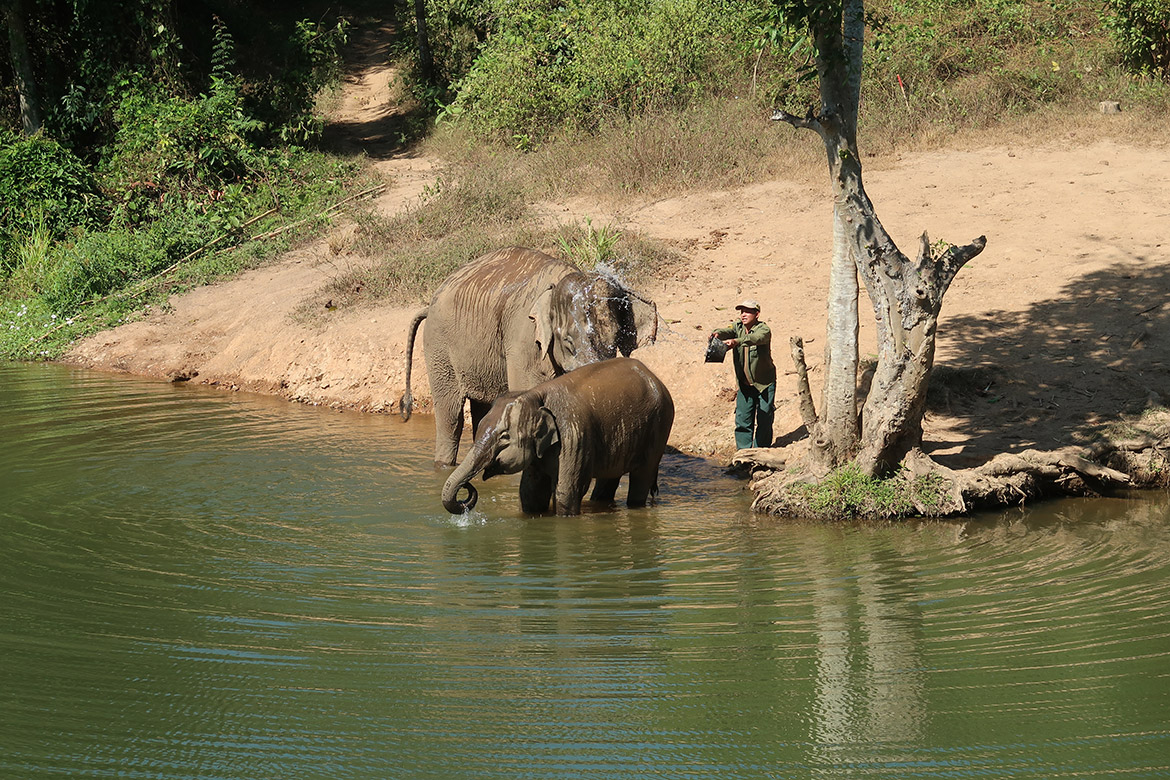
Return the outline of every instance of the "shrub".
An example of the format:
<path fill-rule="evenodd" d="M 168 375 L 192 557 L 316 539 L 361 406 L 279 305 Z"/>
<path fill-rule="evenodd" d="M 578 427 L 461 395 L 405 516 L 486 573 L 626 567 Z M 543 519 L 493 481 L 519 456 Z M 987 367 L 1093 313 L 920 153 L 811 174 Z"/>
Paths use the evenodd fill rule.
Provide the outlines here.
<path fill-rule="evenodd" d="M 168 263 L 168 254 L 150 233 L 98 232 L 89 234 L 75 242 L 58 245 L 50 273 L 44 284 L 43 299 L 57 315 L 73 314 L 82 304 L 105 295 L 136 279 L 161 269 Z"/>
<path fill-rule="evenodd" d="M 631 115 L 663 107 L 685 105 L 720 81 L 711 77 L 723 68 L 738 70 L 746 59 L 748 14 L 739 6 L 714 0 L 671 0 L 647 5 L 624 2 L 604 3 L 579 0 L 563 3 L 527 0 L 519 3 L 501 3 L 490 34 L 466 76 L 455 83 L 456 98 L 445 114 L 486 133 L 518 138 L 522 144 L 544 135 L 555 125 L 594 127 L 608 114 Z"/>
<path fill-rule="evenodd" d="M 118 194 L 118 215 L 121 221 L 133 225 L 157 218 L 173 199 L 196 200 L 206 205 L 221 198 L 226 185 L 243 179 L 259 164 L 258 153 L 248 136 L 260 126 L 244 114 L 238 94 L 230 82 L 218 80 L 211 93 L 192 101 L 176 97 L 159 97 L 144 91 L 133 91 L 123 99 L 116 113 L 118 128 L 114 150 L 103 165 L 105 174 Z"/>
<path fill-rule="evenodd" d="M 24 238 L 39 231 L 59 240 L 75 229 L 84 229 L 100 224 L 105 217 L 107 204 L 95 178 L 79 158 L 55 141 L 41 136 L 22 137 L 0 132 L 0 279 L 15 270 L 15 246 Z"/>
<path fill-rule="evenodd" d="M 1151 74 L 1165 79 L 1170 77 L 1170 5 L 1164 0 L 1105 0 L 1101 15 L 1101 20 L 1106 29 L 1111 33 L 1123 64 L 1135 72 Z"/>

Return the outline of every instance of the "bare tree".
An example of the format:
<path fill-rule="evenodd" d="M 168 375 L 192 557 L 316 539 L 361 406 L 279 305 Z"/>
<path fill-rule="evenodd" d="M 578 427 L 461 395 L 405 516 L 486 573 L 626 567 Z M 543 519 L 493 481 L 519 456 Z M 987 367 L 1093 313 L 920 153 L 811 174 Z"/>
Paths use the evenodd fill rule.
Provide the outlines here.
<path fill-rule="evenodd" d="M 815 478 L 850 463 L 868 476 L 888 476 L 901 466 L 913 477 L 929 474 L 941 477 L 945 494 L 916 509 L 929 514 L 956 514 L 974 507 L 1013 504 L 1038 495 L 1089 493 L 1102 487 L 1129 483 L 1129 475 L 1097 463 L 1108 451 L 1083 451 L 1071 446 L 1052 452 L 1005 453 L 974 469 L 953 471 L 936 463 L 922 450 L 922 423 L 935 354 L 937 326 L 943 298 L 956 274 L 986 246 L 983 235 L 962 246 L 932 245 L 925 233 L 920 237 L 917 257 L 913 260 L 901 252 L 882 225 L 863 185 L 857 131 L 865 21 L 864 0 L 776 0 L 779 16 L 791 29 L 807 35 L 813 42 L 821 102 L 802 117 L 777 109 L 771 118 L 817 133 L 825 146 L 834 200 L 833 237 L 822 409 L 818 412 L 812 395 L 800 339 L 791 340 L 797 371 L 801 415 L 810 435 L 809 465 Z M 806 478 L 774 470 L 783 459 L 760 449 L 736 456 L 737 463 L 764 467 L 752 484 L 757 494 L 755 509 L 784 513 L 790 507 L 788 485 Z M 858 383 L 859 275 L 868 293 L 876 321 L 879 360 L 868 382 Z"/>
<path fill-rule="evenodd" d="M 983 249 L 986 240 L 981 236 L 967 245 L 936 252 L 923 234 L 918 258 L 912 262 L 899 249 L 883 227 L 864 188 L 857 144 L 857 127 L 865 21 L 863 0 L 786 0 L 781 10 L 789 23 L 803 23 L 813 41 L 820 88 L 820 107 L 800 117 L 778 109 L 772 118 L 818 133 L 825 147 L 834 196 L 833 253 L 831 266 L 823 407 L 817 415 L 804 370 L 802 349 L 797 341 L 793 351 L 801 379 L 801 412 L 812 439 L 814 460 L 824 471 L 854 461 L 866 475 L 886 475 L 921 443 L 921 426 L 927 388 L 934 359 L 936 327 L 943 296 L 957 272 Z M 878 363 L 862 410 L 858 406 L 858 273 L 864 281 L 876 316 L 879 347 Z"/>

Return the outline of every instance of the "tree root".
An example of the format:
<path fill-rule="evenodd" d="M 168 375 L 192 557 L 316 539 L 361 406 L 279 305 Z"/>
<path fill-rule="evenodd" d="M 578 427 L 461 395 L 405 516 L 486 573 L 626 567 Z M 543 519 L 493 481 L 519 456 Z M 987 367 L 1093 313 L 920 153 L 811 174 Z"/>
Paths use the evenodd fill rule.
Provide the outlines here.
<path fill-rule="evenodd" d="M 903 461 L 903 469 L 882 488 L 888 494 L 892 482 L 900 499 L 876 504 L 884 518 L 911 516 L 944 517 L 1023 504 L 1037 499 L 1068 496 L 1103 495 L 1122 488 L 1170 486 L 1170 435 L 1156 440 L 1151 438 L 1099 443 L 1090 448 L 1068 447 L 1052 451 L 1029 450 L 1018 453 L 1002 453 L 981 466 L 954 471 L 936 462 L 918 448 L 910 452 Z M 751 489 L 757 494 L 752 509 L 761 513 L 834 519 L 850 514 L 878 517 L 873 510 L 841 509 L 841 504 L 810 499 L 821 479 L 781 452 L 765 450 L 742 450 L 735 455 L 734 466 L 752 471 Z"/>

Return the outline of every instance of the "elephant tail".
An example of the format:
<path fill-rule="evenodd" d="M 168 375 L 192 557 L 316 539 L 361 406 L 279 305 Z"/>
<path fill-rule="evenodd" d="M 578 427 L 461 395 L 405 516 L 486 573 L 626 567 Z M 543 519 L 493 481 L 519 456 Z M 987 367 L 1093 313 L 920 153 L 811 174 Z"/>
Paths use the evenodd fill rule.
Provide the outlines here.
<path fill-rule="evenodd" d="M 408 421 L 411 416 L 413 405 L 413 399 L 411 391 L 411 382 L 413 350 L 416 336 L 419 327 L 428 314 L 429 306 L 416 313 L 409 326 L 405 353 L 405 381 L 406 389 L 400 400 L 400 412 L 404 421 Z"/>

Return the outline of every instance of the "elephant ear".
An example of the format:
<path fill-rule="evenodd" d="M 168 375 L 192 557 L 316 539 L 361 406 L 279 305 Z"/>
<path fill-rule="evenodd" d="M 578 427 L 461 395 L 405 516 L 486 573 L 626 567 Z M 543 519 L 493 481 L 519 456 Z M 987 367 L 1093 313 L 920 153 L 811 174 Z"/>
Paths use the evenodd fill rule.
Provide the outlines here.
<path fill-rule="evenodd" d="M 632 321 L 629 327 L 624 328 L 620 338 L 619 348 L 623 356 L 628 357 L 635 348 L 655 344 L 658 328 L 658 314 L 656 304 L 651 300 L 631 291 L 626 291 L 627 299 L 629 303 Z"/>
<path fill-rule="evenodd" d="M 534 322 L 535 330 L 535 341 L 538 346 L 542 358 L 549 358 L 554 336 L 553 317 L 552 307 L 554 294 L 554 289 L 551 285 L 546 291 L 541 294 L 533 305 L 528 316 Z"/>
<path fill-rule="evenodd" d="M 541 406 L 539 412 L 535 434 L 535 451 L 537 458 L 543 458 L 548 451 L 560 442 L 555 416 L 548 408 Z"/>

